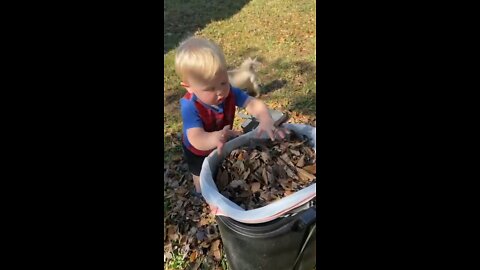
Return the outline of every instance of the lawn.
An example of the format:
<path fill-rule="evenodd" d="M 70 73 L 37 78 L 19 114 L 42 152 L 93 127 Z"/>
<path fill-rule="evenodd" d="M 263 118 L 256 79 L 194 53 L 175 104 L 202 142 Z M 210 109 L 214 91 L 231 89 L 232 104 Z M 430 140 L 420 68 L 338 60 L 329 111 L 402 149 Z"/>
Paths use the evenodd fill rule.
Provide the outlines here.
<path fill-rule="evenodd" d="M 209 38 L 219 44 L 223 49 L 230 69 L 236 67 L 247 57 L 257 57 L 263 64 L 258 74 L 262 85 L 262 94 L 260 98 L 271 108 L 287 112 L 290 116 L 289 122 L 316 125 L 316 105 L 315 101 L 316 91 L 316 39 L 315 0 L 204 0 L 186 0 L 182 1 L 166 0 L 164 4 L 165 25 L 164 30 L 164 131 L 165 167 L 179 172 L 176 177 L 180 177 L 186 172 L 177 169 L 182 166 L 180 134 L 182 126 L 179 110 L 179 100 L 186 92 L 179 86 L 180 81 L 174 70 L 174 50 L 182 39 L 193 34 Z M 172 244 L 179 246 L 165 262 L 165 269 L 183 269 L 195 266 L 199 269 L 225 269 L 225 260 L 218 262 L 213 266 L 203 263 L 195 265 L 198 260 L 203 260 L 202 255 L 190 262 L 188 259 L 192 251 L 181 249 L 178 242 Z M 170 194 L 175 190 L 170 183 L 176 180 L 171 177 L 164 183 L 165 204 L 164 209 L 169 212 L 175 204 L 175 194 Z M 175 221 L 169 217 L 164 217 L 165 226 L 174 225 Z M 192 185 L 189 177 L 184 175 L 185 184 L 189 190 Z M 237 116 L 234 126 L 238 129 L 241 121 Z"/>

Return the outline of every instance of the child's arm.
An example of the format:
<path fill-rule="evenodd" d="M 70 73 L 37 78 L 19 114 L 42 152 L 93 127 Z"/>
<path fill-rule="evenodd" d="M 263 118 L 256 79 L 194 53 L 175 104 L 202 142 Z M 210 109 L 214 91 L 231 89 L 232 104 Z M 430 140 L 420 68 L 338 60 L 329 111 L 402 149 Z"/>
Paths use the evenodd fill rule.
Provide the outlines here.
<path fill-rule="evenodd" d="M 186 131 L 186 135 L 190 144 L 198 150 L 207 151 L 218 147 L 220 152 L 222 149 L 224 144 L 230 137 L 239 135 L 239 132 L 235 132 L 230 130 L 230 126 L 227 125 L 223 130 L 211 132 L 207 132 L 204 130 L 202 121 L 199 116 L 199 114 L 193 103 L 181 98 L 180 102 L 183 125 Z"/>
<path fill-rule="evenodd" d="M 218 147 L 218 151 L 221 153 L 224 143 L 231 137 L 240 135 L 242 133 L 231 130 L 229 124 L 222 129 L 223 130 L 211 132 L 207 132 L 202 128 L 191 128 L 187 130 L 187 136 L 190 143 L 198 150 L 207 151 Z"/>
<path fill-rule="evenodd" d="M 275 133 L 279 132 L 278 133 L 282 139 L 285 138 L 285 130 L 277 129 L 274 125 L 274 121 L 269 113 L 267 105 L 262 101 L 256 98 L 249 97 L 246 101 L 244 106 L 247 112 L 255 117 L 259 122 L 259 130 L 257 136 L 260 136 L 263 132 L 267 132 L 267 133 L 273 142 L 275 137 Z"/>

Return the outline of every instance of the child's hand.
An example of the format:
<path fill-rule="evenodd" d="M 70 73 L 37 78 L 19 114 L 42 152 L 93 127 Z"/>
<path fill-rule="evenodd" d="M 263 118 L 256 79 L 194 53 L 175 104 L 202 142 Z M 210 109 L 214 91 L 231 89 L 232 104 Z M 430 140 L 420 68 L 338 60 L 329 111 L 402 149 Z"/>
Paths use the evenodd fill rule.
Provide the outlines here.
<path fill-rule="evenodd" d="M 279 135 L 281 139 L 285 138 L 286 134 L 290 134 L 290 131 L 286 129 L 280 128 L 275 127 L 273 121 L 271 117 L 266 117 L 260 121 L 257 134 L 257 138 L 261 136 L 265 131 L 273 142 L 275 139 L 275 135 Z"/>
<path fill-rule="evenodd" d="M 219 155 L 222 153 L 223 147 L 225 143 L 229 140 L 229 138 L 238 136 L 242 134 L 242 132 L 240 131 L 235 131 L 230 129 L 230 125 L 226 125 L 222 130 L 218 132 L 218 141 L 217 146 Z"/>

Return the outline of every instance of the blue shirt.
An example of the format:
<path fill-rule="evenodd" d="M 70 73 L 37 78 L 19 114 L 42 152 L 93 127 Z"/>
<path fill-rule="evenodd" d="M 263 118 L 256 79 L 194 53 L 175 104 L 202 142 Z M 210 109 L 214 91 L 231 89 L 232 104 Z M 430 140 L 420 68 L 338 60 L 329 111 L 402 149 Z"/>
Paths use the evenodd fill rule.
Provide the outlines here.
<path fill-rule="evenodd" d="M 217 113 L 223 113 L 224 102 L 220 103 L 217 108 L 203 103 L 193 94 L 191 99 L 187 99 L 184 97 L 180 99 L 180 104 L 181 114 L 183 122 L 183 136 L 184 142 L 187 147 L 191 145 L 186 135 L 186 131 L 190 128 L 193 128 L 197 127 L 204 128 L 204 125 L 197 109 L 195 105 L 195 101 L 201 103 L 204 107 Z M 237 88 L 232 87 L 229 89 L 233 92 L 235 99 L 235 106 L 244 108 L 245 103 L 249 96 L 243 91 Z"/>

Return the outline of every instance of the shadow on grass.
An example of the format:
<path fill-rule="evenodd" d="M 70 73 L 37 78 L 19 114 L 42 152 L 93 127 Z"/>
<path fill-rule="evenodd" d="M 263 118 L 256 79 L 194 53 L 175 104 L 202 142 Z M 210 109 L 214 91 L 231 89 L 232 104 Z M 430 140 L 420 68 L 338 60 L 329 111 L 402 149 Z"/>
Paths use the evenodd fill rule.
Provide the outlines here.
<path fill-rule="evenodd" d="M 221 20 L 228 18 L 240 11 L 250 0 L 184 0 L 180 1 L 176 0 L 164 0 L 164 54 L 178 46 L 178 43 L 183 39 L 203 28 L 210 22 Z"/>
<path fill-rule="evenodd" d="M 290 85 L 295 88 L 303 87 L 304 85 L 308 83 L 316 80 L 316 67 L 311 63 L 304 61 L 300 61 L 288 62 L 281 59 L 278 59 L 273 62 L 265 66 L 266 70 L 270 71 L 269 74 L 264 77 L 263 81 L 267 81 L 262 87 L 262 93 L 265 94 L 278 90 L 286 86 L 286 85 Z M 284 75 L 289 73 L 294 75 L 291 77 L 285 78 Z"/>
<path fill-rule="evenodd" d="M 276 79 L 264 85 L 262 85 L 262 93 L 265 94 L 280 89 L 286 85 L 287 83 L 287 81 L 283 79 L 279 80 L 280 79 Z"/>
<path fill-rule="evenodd" d="M 300 94 L 302 95 L 297 95 L 292 101 L 290 105 L 290 110 L 295 111 L 302 114 L 312 116 L 316 115 L 316 94 Z"/>

